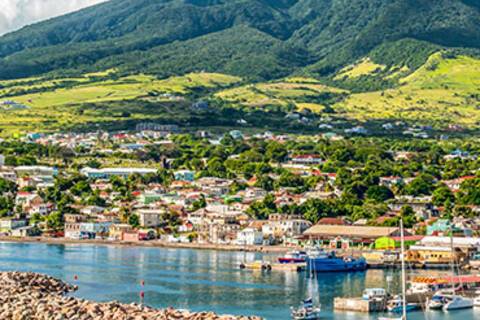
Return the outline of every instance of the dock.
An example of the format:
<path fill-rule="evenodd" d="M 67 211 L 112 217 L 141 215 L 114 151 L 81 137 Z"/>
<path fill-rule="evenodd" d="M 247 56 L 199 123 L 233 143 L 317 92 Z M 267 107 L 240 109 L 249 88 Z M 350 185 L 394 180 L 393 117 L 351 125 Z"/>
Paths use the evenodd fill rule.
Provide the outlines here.
<path fill-rule="evenodd" d="M 249 263 L 244 263 L 240 264 L 240 269 L 254 270 L 271 271 L 276 271 L 297 272 L 301 272 L 306 270 L 306 263 L 283 263 L 285 264 L 278 263 L 274 263 L 262 261 L 257 261 Z"/>
<path fill-rule="evenodd" d="M 361 298 L 346 298 L 338 297 L 334 299 L 334 310 L 343 311 L 349 311 L 366 313 L 379 312 L 383 312 L 386 308 L 386 300 L 365 300 Z"/>

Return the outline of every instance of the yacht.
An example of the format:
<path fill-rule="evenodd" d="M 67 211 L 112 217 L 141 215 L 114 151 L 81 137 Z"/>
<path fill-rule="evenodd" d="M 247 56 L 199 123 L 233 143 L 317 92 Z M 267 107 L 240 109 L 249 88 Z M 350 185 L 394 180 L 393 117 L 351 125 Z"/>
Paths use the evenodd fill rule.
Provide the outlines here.
<path fill-rule="evenodd" d="M 395 298 L 389 301 L 387 305 L 387 310 L 392 313 L 402 313 L 403 311 L 403 299 L 400 297 L 395 297 Z M 421 306 L 417 303 L 407 303 L 406 306 L 406 311 L 408 312 L 417 310 L 421 308 Z"/>
<path fill-rule="evenodd" d="M 291 311 L 292 319 L 297 320 L 315 320 L 320 318 L 321 307 L 320 306 L 314 306 L 313 301 L 314 300 L 310 298 L 305 300 L 304 300 L 302 305 L 298 308 L 293 308 L 292 306 Z"/>
<path fill-rule="evenodd" d="M 442 310 L 442 309 L 446 303 L 447 304 L 455 294 L 455 292 L 451 290 L 439 290 L 441 291 L 437 291 L 429 301 L 427 301 L 427 308 L 430 310 Z"/>
<path fill-rule="evenodd" d="M 278 258 L 278 262 L 282 264 L 297 263 L 302 263 L 306 261 L 307 256 L 307 252 L 303 251 L 290 251 L 283 256 Z"/>
<path fill-rule="evenodd" d="M 457 295 L 453 295 L 450 300 L 446 303 L 445 303 L 443 307 L 443 311 L 447 311 L 463 309 L 473 308 L 474 304 L 473 300 L 469 298 Z"/>

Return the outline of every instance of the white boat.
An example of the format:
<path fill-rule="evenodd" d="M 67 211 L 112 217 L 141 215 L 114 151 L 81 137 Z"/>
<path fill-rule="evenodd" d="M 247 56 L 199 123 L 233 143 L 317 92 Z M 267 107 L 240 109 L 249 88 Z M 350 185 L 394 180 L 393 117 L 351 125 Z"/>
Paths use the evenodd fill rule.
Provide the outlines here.
<path fill-rule="evenodd" d="M 385 301 L 387 298 L 387 293 L 385 289 L 383 288 L 368 288 L 363 291 L 362 298 L 363 300 L 367 300 L 369 301 L 374 300 Z"/>
<path fill-rule="evenodd" d="M 443 311 L 447 311 L 463 309 L 473 308 L 474 304 L 473 299 L 472 299 L 458 295 L 453 295 L 449 301 L 442 307 Z"/>
<path fill-rule="evenodd" d="M 473 301 L 475 307 L 480 307 L 480 296 L 477 296 Z"/>
<path fill-rule="evenodd" d="M 427 309 L 432 310 L 442 310 L 443 306 L 450 301 L 455 294 L 456 293 L 452 290 L 440 290 L 435 293 L 431 299 L 427 301 Z"/>
<path fill-rule="evenodd" d="M 310 299 L 304 300 L 302 305 L 298 308 L 293 308 L 292 306 L 291 311 L 292 319 L 297 320 L 313 320 L 320 319 L 321 306 L 315 306 L 313 305 L 313 301 L 310 297 Z"/>

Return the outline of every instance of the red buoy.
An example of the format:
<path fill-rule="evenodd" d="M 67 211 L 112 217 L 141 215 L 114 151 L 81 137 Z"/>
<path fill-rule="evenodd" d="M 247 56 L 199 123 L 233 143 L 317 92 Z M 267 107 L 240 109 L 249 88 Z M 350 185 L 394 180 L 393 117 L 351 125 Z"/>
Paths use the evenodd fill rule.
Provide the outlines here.
<path fill-rule="evenodd" d="M 76 275 L 74 275 L 74 280 L 78 280 L 78 276 Z"/>
<path fill-rule="evenodd" d="M 143 286 L 145 285 L 145 281 L 143 280 L 142 279 L 140 283 L 142 287 Z"/>
<path fill-rule="evenodd" d="M 144 291 L 140 291 L 140 296 L 142 299 L 146 296 L 145 295 Z"/>

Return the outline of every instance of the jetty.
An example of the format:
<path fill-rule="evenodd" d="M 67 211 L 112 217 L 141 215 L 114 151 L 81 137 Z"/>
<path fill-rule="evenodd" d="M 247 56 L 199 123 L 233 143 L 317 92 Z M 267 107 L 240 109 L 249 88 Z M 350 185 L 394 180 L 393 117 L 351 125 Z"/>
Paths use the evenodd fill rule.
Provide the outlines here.
<path fill-rule="evenodd" d="M 240 263 L 240 269 L 254 270 L 271 271 L 278 271 L 297 272 L 301 272 L 306 270 L 306 263 L 275 263 L 263 261 L 256 261 L 248 263 Z"/>
<path fill-rule="evenodd" d="M 97 303 L 67 295 L 78 288 L 60 280 L 41 274 L 22 272 L 0 272 L 0 319 L 31 320 L 109 320 L 117 319 L 132 320 L 169 320 L 173 319 L 192 320 L 262 320 L 258 317 L 236 316 L 221 316 L 211 312 L 192 312 L 170 308 L 164 309 L 156 309 L 140 304 L 122 304 L 118 302 Z"/>
<path fill-rule="evenodd" d="M 361 298 L 348 298 L 336 297 L 334 300 L 334 309 L 340 311 L 347 311 L 367 313 L 378 312 L 383 312 L 386 308 L 386 300 L 365 300 Z"/>

